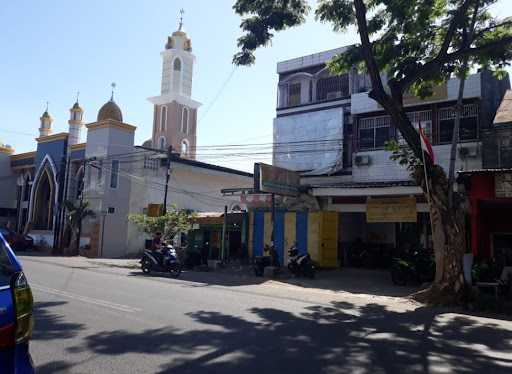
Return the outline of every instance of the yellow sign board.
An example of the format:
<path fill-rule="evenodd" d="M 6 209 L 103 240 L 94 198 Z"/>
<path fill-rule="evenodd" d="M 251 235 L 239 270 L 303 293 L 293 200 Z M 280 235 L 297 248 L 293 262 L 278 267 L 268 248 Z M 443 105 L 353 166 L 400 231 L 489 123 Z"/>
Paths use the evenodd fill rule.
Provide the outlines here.
<path fill-rule="evenodd" d="M 368 223 L 389 222 L 417 222 L 417 210 L 415 197 L 401 197 L 399 198 L 379 198 L 375 199 L 371 198 L 367 200 L 366 216 Z"/>
<path fill-rule="evenodd" d="M 162 215 L 163 211 L 163 204 L 148 204 L 147 212 L 147 216 L 150 217 L 158 217 Z"/>

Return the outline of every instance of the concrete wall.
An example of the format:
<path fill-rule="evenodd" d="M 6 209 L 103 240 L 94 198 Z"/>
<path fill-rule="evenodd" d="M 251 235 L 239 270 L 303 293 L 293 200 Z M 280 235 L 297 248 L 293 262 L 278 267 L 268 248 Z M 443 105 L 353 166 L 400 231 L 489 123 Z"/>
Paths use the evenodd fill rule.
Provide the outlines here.
<path fill-rule="evenodd" d="M 0 152 L 0 187 L 1 191 L 0 196 L 0 208 L 7 208 L 12 209 L 16 208 L 16 193 L 17 189 L 16 176 L 12 171 L 10 163 L 10 155 L 6 153 Z"/>
<path fill-rule="evenodd" d="M 352 182 L 358 182 L 389 181 L 404 180 L 409 180 L 409 173 L 405 167 L 400 166 L 397 162 L 390 159 L 391 152 L 383 150 L 360 152 L 353 155 L 370 155 L 370 164 L 358 166 L 353 162 L 352 173 Z M 463 160 L 458 151 L 455 171 L 463 170 L 478 169 L 482 167 L 481 142 L 470 142 L 459 144 L 459 148 L 462 147 L 476 149 L 477 153 L 477 157 L 468 157 Z M 443 167 L 447 172 L 449 163 L 451 145 L 438 145 L 433 147 L 437 163 Z"/>
<path fill-rule="evenodd" d="M 368 113 L 383 110 L 377 102 L 368 97 L 368 93 L 360 93 L 352 95 L 351 113 L 354 114 Z M 464 92 L 464 98 L 473 98 L 482 97 L 481 73 L 477 73 L 469 76 L 466 81 Z M 447 101 L 457 100 L 459 83 L 459 79 L 454 78 L 447 81 L 447 97 L 440 100 L 429 100 L 429 98 L 424 99 L 424 103 Z M 412 105 L 417 105 L 420 103 L 417 102 Z"/>
<path fill-rule="evenodd" d="M 131 180 L 129 176 L 132 172 L 133 164 L 128 162 L 120 162 L 119 175 L 117 188 L 110 188 L 112 160 L 126 161 L 126 158 L 114 156 L 138 151 L 133 147 L 134 141 L 134 132 L 113 126 L 109 126 L 88 131 L 86 153 L 86 158 L 95 157 L 99 160 L 104 159 L 102 167 L 101 180 L 98 179 L 98 168 L 87 167 L 85 174 L 85 199 L 90 202 L 92 208 L 97 214 L 96 220 L 92 220 L 86 226 L 85 235 L 91 234 L 86 230 L 92 228 L 94 223 L 102 220 L 102 212 L 106 212 L 110 207 L 115 211 L 105 217 L 105 235 L 103 239 L 103 252 L 102 257 L 122 257 L 126 252 L 126 243 L 131 185 Z M 97 166 L 100 165 L 98 161 L 93 163 Z"/>
<path fill-rule="evenodd" d="M 222 212 L 227 204 L 229 209 L 235 205 L 240 205 L 240 197 L 223 197 L 220 192 L 223 188 L 246 187 L 253 187 L 253 178 L 175 163 L 172 163 L 168 201 L 169 205 L 174 204 L 180 209 L 187 209 L 199 212 Z M 140 214 L 150 204 L 162 204 L 164 195 L 165 167 L 159 167 L 155 170 L 147 169 L 141 170 L 142 164 L 136 166 L 136 173 L 142 177 L 138 179 L 132 179 L 132 192 L 130 200 L 130 214 Z M 143 249 L 145 237 L 136 226 L 130 223 L 128 227 L 128 236 L 126 249 L 128 253 L 136 253 Z"/>
<path fill-rule="evenodd" d="M 293 143 L 283 146 L 276 146 L 275 151 L 273 164 L 277 166 L 299 171 L 313 170 L 333 166 L 337 161 L 341 162 L 343 133 L 343 108 L 334 108 L 325 110 L 279 117 L 274 120 L 274 132 L 273 139 L 274 143 Z M 316 143 L 294 143 L 305 141 L 319 141 Z M 322 142 L 329 139 L 328 143 Z M 331 140 L 340 140 L 338 142 Z"/>

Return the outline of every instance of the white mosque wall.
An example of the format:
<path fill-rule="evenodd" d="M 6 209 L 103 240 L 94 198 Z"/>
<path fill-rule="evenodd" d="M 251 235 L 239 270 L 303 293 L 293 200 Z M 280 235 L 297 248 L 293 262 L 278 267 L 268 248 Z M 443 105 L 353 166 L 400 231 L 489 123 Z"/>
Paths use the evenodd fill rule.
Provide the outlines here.
<path fill-rule="evenodd" d="M 220 189 L 240 187 L 251 188 L 254 180 L 250 177 L 211 170 L 178 163 L 172 163 L 169 187 L 168 205 L 174 204 L 179 209 L 187 209 L 197 212 L 223 212 L 226 205 L 230 211 L 235 205 L 241 205 L 239 197 L 223 197 Z M 130 199 L 130 214 L 140 214 L 150 204 L 162 204 L 164 196 L 165 168 L 160 167 L 156 170 L 146 169 L 141 178 L 132 178 L 132 193 Z M 138 253 L 144 248 L 144 242 L 147 237 L 131 222 L 128 227 L 128 233 L 126 249 L 127 253 Z"/>

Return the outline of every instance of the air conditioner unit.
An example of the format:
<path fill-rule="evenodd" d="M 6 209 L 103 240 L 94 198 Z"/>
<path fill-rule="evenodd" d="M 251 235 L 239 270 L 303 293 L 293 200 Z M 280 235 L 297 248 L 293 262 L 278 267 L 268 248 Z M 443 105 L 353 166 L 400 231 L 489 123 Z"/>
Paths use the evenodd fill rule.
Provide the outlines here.
<path fill-rule="evenodd" d="M 479 150 L 477 145 L 464 145 L 466 146 L 461 146 L 459 149 L 459 154 L 461 158 L 475 158 L 479 155 Z"/>
<path fill-rule="evenodd" d="M 341 98 L 341 91 L 336 91 L 334 92 L 328 92 L 325 99 L 330 100 L 338 98 Z"/>
<path fill-rule="evenodd" d="M 356 155 L 355 158 L 354 163 L 358 166 L 362 166 L 371 164 L 370 163 L 371 159 L 369 155 Z"/>

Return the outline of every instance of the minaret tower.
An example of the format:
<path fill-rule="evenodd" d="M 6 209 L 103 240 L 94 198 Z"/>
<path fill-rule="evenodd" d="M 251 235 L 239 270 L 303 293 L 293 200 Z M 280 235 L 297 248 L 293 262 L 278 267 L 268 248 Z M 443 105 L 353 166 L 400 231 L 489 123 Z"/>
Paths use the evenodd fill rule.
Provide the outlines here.
<path fill-rule="evenodd" d="M 69 126 L 69 137 L 68 144 L 71 146 L 79 143 L 80 139 L 81 129 L 83 125 L 83 110 L 80 106 L 78 100 L 78 93 L 76 101 L 70 110 L 70 118 L 68 122 Z"/>
<path fill-rule="evenodd" d="M 39 129 L 40 137 L 44 137 L 50 135 L 52 132 L 51 125 L 53 121 L 53 119 L 48 112 L 48 102 L 45 111 L 40 118 L 40 127 Z"/>
<path fill-rule="evenodd" d="M 161 87 L 161 95 L 147 99 L 154 104 L 154 118 L 152 142 L 154 147 L 166 149 L 171 145 L 174 152 L 179 152 L 182 157 L 195 159 L 197 120 L 197 111 L 201 104 L 191 98 L 192 92 L 193 69 L 196 57 L 192 54 L 192 44 L 184 30 L 183 23 L 184 10 L 180 10 L 179 28 L 169 36 L 164 50 L 161 54 L 163 61 Z"/>

